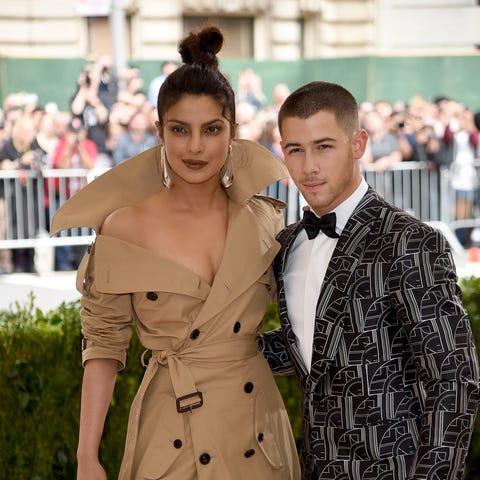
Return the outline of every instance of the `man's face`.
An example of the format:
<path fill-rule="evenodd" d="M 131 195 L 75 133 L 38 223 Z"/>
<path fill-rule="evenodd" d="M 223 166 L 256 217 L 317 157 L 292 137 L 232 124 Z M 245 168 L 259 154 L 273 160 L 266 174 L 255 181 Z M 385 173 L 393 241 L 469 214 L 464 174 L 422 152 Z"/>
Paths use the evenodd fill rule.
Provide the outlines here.
<path fill-rule="evenodd" d="M 339 126 L 333 113 L 326 111 L 320 111 L 308 118 L 286 117 L 282 123 L 282 148 L 286 165 L 293 180 L 309 205 L 320 216 L 330 212 L 351 195 L 359 185 L 361 179 L 358 161 L 364 153 L 367 140 L 367 134 L 363 129 L 352 134 L 345 131 Z"/>

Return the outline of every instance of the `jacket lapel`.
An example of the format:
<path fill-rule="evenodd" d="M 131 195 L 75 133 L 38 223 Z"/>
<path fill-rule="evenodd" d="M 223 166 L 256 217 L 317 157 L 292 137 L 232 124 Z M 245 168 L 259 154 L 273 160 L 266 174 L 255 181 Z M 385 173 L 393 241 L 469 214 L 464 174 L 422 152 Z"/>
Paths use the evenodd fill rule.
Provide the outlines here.
<path fill-rule="evenodd" d="M 378 215 L 372 214 L 372 207 L 377 210 L 378 198 L 374 191 L 370 188 L 355 209 L 347 223 L 338 241 L 327 269 L 318 300 L 316 312 L 311 370 L 307 385 L 308 391 L 314 391 L 319 380 L 334 362 L 336 356 L 341 348 L 343 331 L 352 329 L 351 310 L 348 306 L 352 287 L 356 281 L 356 274 L 358 270 L 368 237 L 372 231 L 377 229 Z"/>
<path fill-rule="evenodd" d="M 284 334 L 286 346 L 290 354 L 292 360 L 296 366 L 297 375 L 301 385 L 305 388 L 307 379 L 309 374 L 303 359 L 298 348 L 296 336 L 292 328 L 288 313 L 286 300 L 283 274 L 287 257 L 292 246 L 298 234 L 302 228 L 301 222 L 297 222 L 284 229 L 277 237 L 281 245 L 281 248 L 274 262 L 274 271 L 277 282 L 278 294 L 278 303 L 279 317 Z"/>

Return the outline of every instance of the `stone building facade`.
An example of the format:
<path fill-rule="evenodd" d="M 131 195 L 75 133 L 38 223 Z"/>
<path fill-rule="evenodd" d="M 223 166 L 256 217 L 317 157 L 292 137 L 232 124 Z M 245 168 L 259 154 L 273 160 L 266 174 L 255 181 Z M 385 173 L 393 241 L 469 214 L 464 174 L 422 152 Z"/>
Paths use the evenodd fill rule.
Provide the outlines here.
<path fill-rule="evenodd" d="M 480 37 L 480 6 L 477 0 L 35 0 L 0 0 L 0 56 L 36 58 L 87 58 L 114 51 L 111 40 L 112 8 L 121 13 L 124 30 L 122 37 L 127 58 L 142 60 L 155 60 L 177 58 L 176 46 L 179 39 L 194 26 L 205 21 L 214 21 L 225 30 L 228 41 L 222 54 L 227 58 L 266 60 L 292 60 L 302 58 L 326 58 L 377 55 L 427 54 L 440 55 L 450 54 L 473 55 L 479 53 Z"/>

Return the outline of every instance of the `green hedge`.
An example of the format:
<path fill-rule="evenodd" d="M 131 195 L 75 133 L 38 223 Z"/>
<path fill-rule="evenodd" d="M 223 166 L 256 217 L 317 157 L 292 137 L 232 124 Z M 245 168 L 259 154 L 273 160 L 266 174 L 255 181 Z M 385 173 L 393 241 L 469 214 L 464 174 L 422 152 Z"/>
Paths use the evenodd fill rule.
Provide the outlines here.
<path fill-rule="evenodd" d="M 0 470 L 2 478 L 29 480 L 71 480 L 75 478 L 75 455 L 77 440 L 82 369 L 80 359 L 81 338 L 78 309 L 78 303 L 64 304 L 54 311 L 45 313 L 34 307 L 34 300 L 31 296 L 26 305 L 16 303 L 10 311 L 0 311 L 0 446 Z M 143 372 L 139 359 L 143 349 L 134 335 L 131 345 L 126 369 L 117 377 L 117 383 L 106 423 L 100 455 L 109 479 L 116 479 L 122 455 L 129 408 Z M 277 381 L 291 419 L 294 434 L 298 442 L 301 432 L 301 394 L 295 377 L 283 377 Z M 480 352 L 480 279 L 472 277 L 461 281 L 465 306 L 469 313 L 478 348 Z M 478 418 L 467 460 L 467 480 L 480 479 L 480 421 Z M 278 324 L 276 305 L 272 304 L 265 317 L 265 329 L 275 328 Z"/>

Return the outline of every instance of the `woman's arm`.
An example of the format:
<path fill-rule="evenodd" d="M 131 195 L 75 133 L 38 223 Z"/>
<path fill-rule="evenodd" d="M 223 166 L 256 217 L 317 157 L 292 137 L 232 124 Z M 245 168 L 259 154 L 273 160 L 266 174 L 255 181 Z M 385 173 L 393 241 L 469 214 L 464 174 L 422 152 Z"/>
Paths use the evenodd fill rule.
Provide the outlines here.
<path fill-rule="evenodd" d="M 98 457 L 100 442 L 109 405 L 112 397 L 116 375 L 119 365 L 115 359 L 92 359 L 86 362 L 83 379 L 81 401 L 80 425 L 79 442 L 77 452 L 78 467 L 77 480 L 106 480 L 106 475 L 100 464 Z"/>

